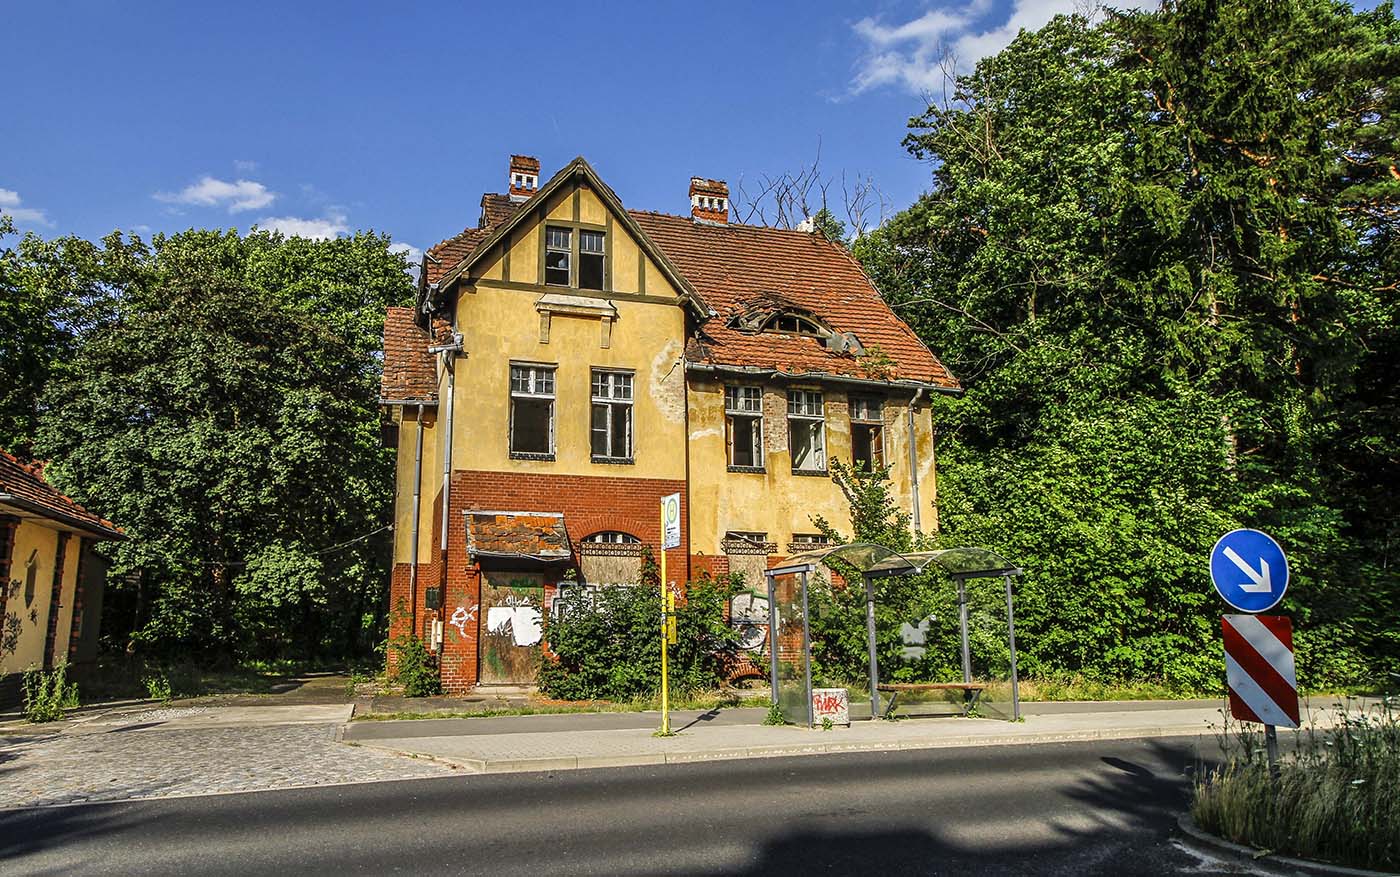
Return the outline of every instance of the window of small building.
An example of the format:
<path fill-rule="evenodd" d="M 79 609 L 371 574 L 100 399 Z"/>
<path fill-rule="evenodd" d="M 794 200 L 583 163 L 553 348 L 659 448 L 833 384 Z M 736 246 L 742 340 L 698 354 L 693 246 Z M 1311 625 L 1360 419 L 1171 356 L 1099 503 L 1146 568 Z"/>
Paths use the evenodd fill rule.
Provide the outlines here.
<path fill-rule="evenodd" d="M 769 554 L 774 553 L 776 546 L 767 541 L 767 532 L 729 530 L 725 532 L 721 545 L 727 557 L 730 573 L 740 575 L 750 587 L 761 587 L 764 580 L 764 571 L 767 567 Z"/>
<path fill-rule="evenodd" d="M 597 231 L 579 230 L 579 241 L 578 284 L 580 289 L 597 290 L 604 290 L 605 258 L 605 233 Z"/>
<path fill-rule="evenodd" d="M 548 285 L 571 286 L 572 229 L 558 226 L 546 226 L 545 280 Z"/>
<path fill-rule="evenodd" d="M 509 439 L 511 456 L 529 459 L 553 459 L 554 437 L 555 368 L 551 366 L 521 365 L 510 366 L 510 384 L 511 402 Z"/>
<path fill-rule="evenodd" d="M 591 438 L 593 460 L 607 462 L 630 462 L 633 457 L 633 373 L 593 369 L 592 375 Z"/>
<path fill-rule="evenodd" d="M 792 471 L 796 473 L 825 473 L 827 469 L 825 442 L 823 396 L 821 392 L 808 390 L 789 390 L 787 414 Z"/>
<path fill-rule="evenodd" d="M 741 469 L 761 469 L 764 465 L 763 450 L 762 388 L 754 386 L 727 386 L 725 390 L 726 440 L 729 466 Z"/>
<path fill-rule="evenodd" d="M 584 583 L 590 586 L 606 586 L 635 585 L 640 583 L 644 550 L 640 539 L 629 533 L 618 531 L 602 531 L 584 538 L 579 545 L 580 571 Z"/>
<path fill-rule="evenodd" d="M 879 398 L 854 396 L 850 400 L 851 437 L 852 445 L 852 463 L 857 467 L 864 467 L 867 471 L 874 472 L 882 468 L 885 464 L 882 403 Z"/>
<path fill-rule="evenodd" d="M 592 544 L 640 544 L 640 539 L 628 533 L 619 531 L 604 531 L 587 536 L 583 541 Z"/>

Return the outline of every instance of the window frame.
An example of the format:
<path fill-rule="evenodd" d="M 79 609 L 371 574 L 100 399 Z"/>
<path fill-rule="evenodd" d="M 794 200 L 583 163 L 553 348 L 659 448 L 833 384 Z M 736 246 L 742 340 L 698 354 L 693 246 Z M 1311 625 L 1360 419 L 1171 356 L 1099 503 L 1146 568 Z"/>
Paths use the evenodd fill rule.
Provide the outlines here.
<path fill-rule="evenodd" d="M 872 458 L 869 464 L 869 471 L 873 473 L 877 467 L 884 468 L 887 464 L 886 432 L 884 418 L 884 399 L 878 396 L 862 395 L 853 395 L 848 398 L 848 407 L 851 437 L 851 461 L 853 467 L 863 465 L 865 461 L 856 459 L 856 444 L 855 437 L 857 429 L 866 429 L 875 431 L 871 441 Z"/>
<path fill-rule="evenodd" d="M 557 375 L 557 364 L 511 361 L 508 366 L 508 391 L 510 403 L 508 418 L 508 451 L 510 458 L 524 460 L 553 461 L 556 455 Z M 524 451 L 517 450 L 515 444 L 517 399 L 535 401 L 548 400 L 548 439 L 546 452 Z M 527 389 L 516 390 L 516 373 L 518 369 L 528 373 Z M 536 389 L 539 379 L 544 373 L 549 376 L 549 391 L 545 392 Z"/>
<path fill-rule="evenodd" d="M 599 367 L 591 367 L 589 374 L 589 420 L 588 427 L 591 462 L 610 464 L 634 464 L 636 448 L 635 423 L 635 372 L 631 370 Z M 595 409 L 601 405 L 606 411 L 606 425 L 604 429 L 608 450 L 612 450 L 613 420 L 616 408 L 625 406 L 627 414 L 625 455 L 600 455 L 594 452 L 593 439 L 596 430 L 593 421 Z M 597 379 L 601 376 L 607 378 L 609 395 L 601 396 L 597 394 Z M 626 378 L 627 396 L 614 395 L 620 378 Z"/>
<path fill-rule="evenodd" d="M 762 473 L 766 471 L 766 455 L 764 445 L 766 431 L 763 407 L 765 395 L 761 385 L 724 385 L 724 398 L 727 469 L 732 472 Z M 740 464 L 735 462 L 734 451 L 735 419 L 745 420 L 756 426 L 756 435 L 752 436 L 754 444 L 753 464 Z M 756 408 L 743 407 L 738 403 L 751 400 L 756 401 Z M 741 399 L 742 391 L 756 391 L 756 400 L 751 395 Z"/>
<path fill-rule="evenodd" d="M 549 218 L 540 223 L 540 247 L 539 278 L 541 285 L 556 289 L 576 290 L 584 294 L 610 293 L 612 281 L 610 247 L 611 227 L 573 220 Z M 602 241 L 602 251 L 597 253 L 589 251 L 587 255 L 601 257 L 602 263 L 601 285 L 597 287 L 582 287 L 580 283 L 580 266 L 583 255 L 582 240 L 584 233 L 599 235 Z M 548 277 L 548 257 L 550 252 L 567 253 L 570 280 L 566 284 L 550 281 Z M 567 250 L 549 244 L 551 228 L 569 232 L 569 244 Z"/>
<path fill-rule="evenodd" d="M 788 445 L 791 473 L 797 475 L 815 475 L 826 476 L 829 471 L 825 424 L 825 396 L 822 391 L 800 388 L 790 388 L 787 392 L 787 409 Z M 820 468 L 798 468 L 793 439 L 794 423 L 818 424 L 817 430 L 813 433 L 819 440 L 817 451 L 820 458 Z M 812 413 L 811 404 L 815 397 L 817 414 Z M 794 402 L 798 403 L 795 411 Z"/>
<path fill-rule="evenodd" d="M 821 338 L 827 337 L 830 333 L 826 331 L 812 318 L 800 314 L 783 312 L 775 315 L 766 322 L 761 331 L 769 333 Z M 779 324 L 784 321 L 791 321 L 793 328 L 783 328 Z"/>

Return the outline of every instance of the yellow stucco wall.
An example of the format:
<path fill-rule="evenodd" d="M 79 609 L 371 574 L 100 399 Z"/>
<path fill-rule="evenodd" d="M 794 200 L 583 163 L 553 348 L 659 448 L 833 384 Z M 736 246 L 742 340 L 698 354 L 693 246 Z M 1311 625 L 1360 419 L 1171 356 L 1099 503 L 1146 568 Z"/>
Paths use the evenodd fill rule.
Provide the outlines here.
<path fill-rule="evenodd" d="M 601 319 L 594 316 L 551 315 L 548 343 L 542 343 L 536 302 L 544 292 L 499 288 L 480 283 L 474 293 L 464 294 L 458 304 L 457 328 L 463 334 L 466 356 L 457 359 L 453 469 L 673 479 L 685 478 L 685 458 L 679 451 L 685 441 L 685 372 L 680 363 L 685 314 L 674 304 L 614 300 L 618 316 L 611 329 L 609 347 L 603 348 Z M 509 452 L 510 363 L 515 362 L 555 365 L 555 461 L 512 460 Z M 589 430 L 591 404 L 590 375 L 593 367 L 634 371 L 633 465 L 592 463 Z"/>
<path fill-rule="evenodd" d="M 394 550 L 396 563 L 411 563 L 412 505 L 415 472 L 415 461 L 417 434 L 417 407 L 405 406 L 395 415 L 399 425 L 397 456 Z M 434 408 L 426 407 L 424 415 L 424 428 L 420 506 L 419 563 L 428 562 L 434 556 L 431 552 L 437 536 L 433 520 L 434 504 L 440 491 L 442 478 L 436 415 Z"/>
<path fill-rule="evenodd" d="M 19 583 L 7 602 L 6 613 L 21 621 L 16 651 L 0 656 L 0 673 L 19 672 L 34 666 L 42 666 L 52 595 L 54 566 L 59 532 L 43 522 L 25 519 L 16 528 L 10 579 Z M 66 553 L 60 603 L 59 625 L 56 646 L 60 656 L 65 655 L 70 630 L 78 561 L 78 536 L 71 535 Z M 26 600 L 26 580 L 30 557 L 35 559 L 33 598 Z"/>
<path fill-rule="evenodd" d="M 720 555 L 725 531 L 764 532 L 784 555 L 794 533 L 816 533 L 812 518 L 821 516 L 845 534 L 850 532 L 849 505 L 829 477 L 792 474 L 786 413 L 787 385 L 764 385 L 764 473 L 730 472 L 727 464 L 723 383 L 692 377 L 689 398 L 690 500 L 691 552 Z M 891 465 L 891 490 L 898 506 L 911 511 L 907 420 L 908 398 L 886 398 L 884 405 L 885 461 Z M 838 386 L 813 384 L 810 388 L 823 391 L 827 459 L 851 462 L 851 440 L 847 390 Z M 920 508 L 924 530 L 931 529 L 934 508 L 931 416 L 925 404 L 916 414 L 916 447 L 920 461 Z"/>

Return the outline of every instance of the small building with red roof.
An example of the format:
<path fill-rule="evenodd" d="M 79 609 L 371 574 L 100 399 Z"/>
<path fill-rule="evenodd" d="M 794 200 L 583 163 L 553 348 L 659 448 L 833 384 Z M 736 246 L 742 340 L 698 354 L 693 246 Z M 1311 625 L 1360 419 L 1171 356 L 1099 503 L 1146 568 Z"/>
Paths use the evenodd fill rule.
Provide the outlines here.
<path fill-rule="evenodd" d="M 68 498 L 45 480 L 43 464 L 26 463 L 0 450 L 0 705 L 19 702 L 21 675 L 30 668 L 49 670 L 62 663 L 81 664 L 95 660 L 106 562 L 91 549 L 100 541 L 125 538 L 117 527 Z"/>
<path fill-rule="evenodd" d="M 759 586 L 762 570 L 791 554 L 823 544 L 817 517 L 849 533 L 849 504 L 831 476 L 834 462 L 887 472 L 891 494 L 918 530 L 937 528 L 932 395 L 960 392 L 959 383 L 886 302 L 844 244 L 816 232 L 733 223 L 725 182 L 691 177 L 684 216 L 627 209 L 586 160 L 577 157 L 543 183 L 537 158 L 511 156 L 507 192 L 482 195 L 478 222 L 424 253 L 416 303 L 386 314 L 381 402 L 397 427 L 398 470 L 391 638 L 413 632 L 437 651 L 444 687 L 455 693 L 490 684 L 529 685 L 538 661 L 539 621 L 563 586 L 598 587 L 637 581 L 646 549 L 660 556 L 660 499 L 681 495 L 681 546 L 667 552 L 668 578 L 680 583 L 708 574 L 740 573 Z"/>

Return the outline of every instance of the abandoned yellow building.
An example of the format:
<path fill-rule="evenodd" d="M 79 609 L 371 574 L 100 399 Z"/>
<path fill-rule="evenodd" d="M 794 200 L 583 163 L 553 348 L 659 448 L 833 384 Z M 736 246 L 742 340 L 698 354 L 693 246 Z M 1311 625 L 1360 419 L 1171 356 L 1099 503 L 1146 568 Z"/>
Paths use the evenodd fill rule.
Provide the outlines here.
<path fill-rule="evenodd" d="M 538 160 L 512 156 L 506 193 L 483 195 L 479 222 L 425 253 L 415 308 L 392 308 L 386 317 L 382 402 L 398 429 L 395 550 L 391 598 L 392 636 L 413 631 L 436 649 L 446 690 L 531 682 L 543 615 L 562 584 L 594 587 L 637 580 L 645 550 L 660 553 L 659 503 L 667 494 L 681 494 L 681 547 L 668 552 L 668 577 L 680 583 L 708 573 L 740 572 L 752 578 L 781 557 L 821 544 L 817 516 L 849 532 L 849 507 L 830 475 L 833 461 L 888 470 L 892 494 L 920 530 L 937 524 L 932 394 L 960 391 L 956 379 L 890 309 L 846 248 L 813 230 L 787 230 L 730 223 L 729 193 L 723 181 L 691 178 L 686 216 L 627 209 L 584 159 L 576 158 L 541 185 Z"/>
<path fill-rule="evenodd" d="M 86 510 L 47 483 L 40 465 L 24 463 L 0 450 L 0 704 L 17 703 L 20 698 L 20 682 L 23 671 L 34 668 L 48 670 L 62 663 L 82 664 L 95 659 L 106 561 L 92 550 L 98 541 L 123 538 L 117 527 Z"/>

